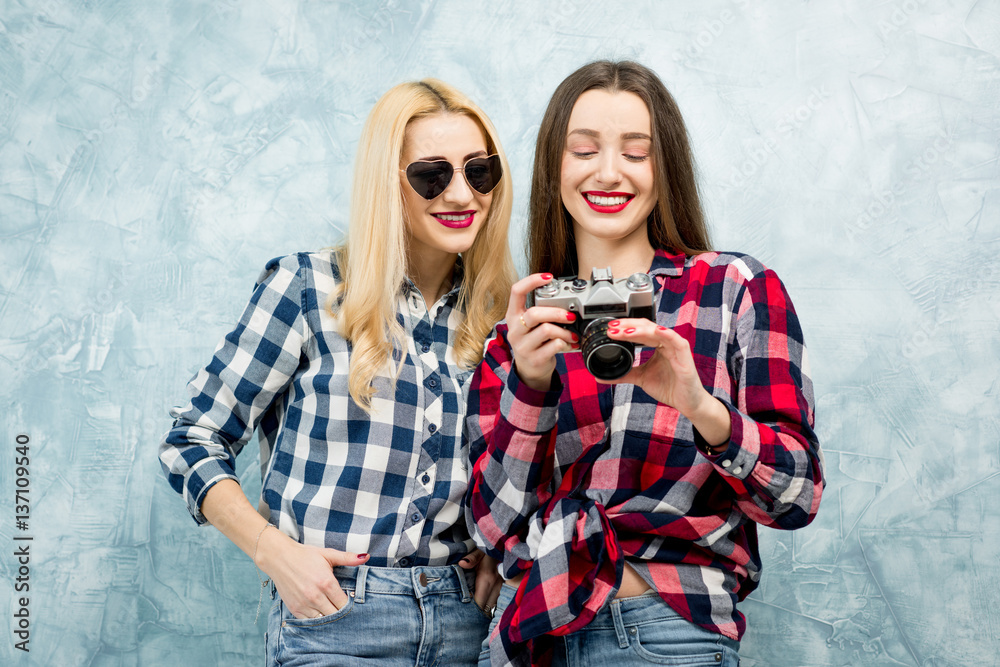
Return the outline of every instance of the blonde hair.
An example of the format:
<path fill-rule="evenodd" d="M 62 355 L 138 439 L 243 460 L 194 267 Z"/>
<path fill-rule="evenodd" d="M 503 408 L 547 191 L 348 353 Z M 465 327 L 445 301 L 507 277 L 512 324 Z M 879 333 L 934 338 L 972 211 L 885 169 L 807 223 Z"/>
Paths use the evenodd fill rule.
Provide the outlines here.
<path fill-rule="evenodd" d="M 342 336 L 352 344 L 348 387 L 354 401 L 368 411 L 375 392 L 372 381 L 395 355 L 397 376 L 405 355 L 405 334 L 397 319 L 397 299 L 408 272 L 406 248 L 406 228 L 399 172 L 407 126 L 414 120 L 438 114 L 456 113 L 468 116 L 478 124 L 485 135 L 487 152 L 499 154 L 504 175 L 493 194 L 490 210 L 472 246 L 462 254 L 464 277 L 459 291 L 457 307 L 466 314 L 456 334 L 455 355 L 459 365 L 469 369 L 481 360 L 485 340 L 495 323 L 503 317 L 515 273 L 506 238 L 513 200 L 509 167 L 493 126 L 485 113 L 455 88 L 433 78 L 397 85 L 381 96 L 369 115 L 363 129 L 356 156 L 347 240 L 334 250 L 341 275 L 339 287 L 332 295 L 326 306 L 337 321 Z"/>

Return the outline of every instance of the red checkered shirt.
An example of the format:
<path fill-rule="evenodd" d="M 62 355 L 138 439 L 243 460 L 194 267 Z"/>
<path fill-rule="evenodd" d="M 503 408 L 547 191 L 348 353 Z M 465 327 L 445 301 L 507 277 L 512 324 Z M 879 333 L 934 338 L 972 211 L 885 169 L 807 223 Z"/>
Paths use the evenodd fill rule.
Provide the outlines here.
<path fill-rule="evenodd" d="M 601 385 L 586 371 L 580 354 L 560 354 L 551 390 L 539 393 L 518 381 L 504 323 L 500 323 L 469 389 L 467 427 L 474 466 L 466 513 L 480 547 L 500 562 L 505 579 L 527 572 L 490 639 L 494 664 L 542 663 L 552 635 L 565 635 L 584 627 L 619 590 L 625 560 L 678 613 L 700 626 L 737 640 L 743 635 L 746 621 L 735 605 L 757 586 L 761 569 L 756 524 L 785 529 L 805 527 L 816 515 L 822 491 L 822 460 L 815 431 L 812 389 L 800 325 L 788 295 L 778 276 L 748 255 L 712 252 L 689 257 L 657 251 L 650 272 L 656 286 L 656 321 L 688 339 L 703 386 L 730 410 L 733 434 L 724 452 L 706 455 L 705 444 L 688 419 L 631 384 Z M 653 351 L 642 349 L 639 361 L 646 361 Z"/>

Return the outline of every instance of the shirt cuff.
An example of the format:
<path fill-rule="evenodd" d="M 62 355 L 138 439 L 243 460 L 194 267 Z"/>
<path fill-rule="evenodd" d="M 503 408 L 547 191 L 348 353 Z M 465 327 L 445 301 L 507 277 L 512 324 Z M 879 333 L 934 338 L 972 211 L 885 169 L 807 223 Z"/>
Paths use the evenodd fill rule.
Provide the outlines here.
<path fill-rule="evenodd" d="M 202 513 L 200 508 L 205 496 L 210 488 L 224 479 L 232 479 L 239 484 L 239 478 L 235 475 L 230 467 L 217 459 L 210 458 L 202 461 L 191 470 L 185 489 L 186 504 L 191 515 L 200 526 L 209 523 Z"/>
<path fill-rule="evenodd" d="M 521 382 L 512 368 L 502 393 L 500 409 L 503 416 L 513 427 L 523 432 L 538 433 L 548 432 L 555 427 L 558 417 L 558 408 L 563 387 L 559 374 L 553 371 L 550 389 L 546 391 L 536 390 Z"/>
<path fill-rule="evenodd" d="M 712 453 L 711 447 L 697 430 L 693 428 L 695 444 L 704 457 L 714 464 L 723 474 L 743 480 L 751 474 L 758 460 L 760 451 L 760 439 L 756 422 L 724 400 L 717 397 L 729 411 L 731 420 L 731 435 L 728 442 L 713 446 L 716 450 L 724 444 L 729 445 L 719 453 Z"/>

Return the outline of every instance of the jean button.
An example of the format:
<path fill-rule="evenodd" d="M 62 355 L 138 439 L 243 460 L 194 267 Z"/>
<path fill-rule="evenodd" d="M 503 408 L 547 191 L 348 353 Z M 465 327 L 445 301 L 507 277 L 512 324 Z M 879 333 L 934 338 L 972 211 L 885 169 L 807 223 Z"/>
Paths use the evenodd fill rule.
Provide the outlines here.
<path fill-rule="evenodd" d="M 426 574 L 422 572 L 419 577 L 419 581 L 421 585 L 422 586 L 426 587 L 428 584 L 428 579 Z"/>

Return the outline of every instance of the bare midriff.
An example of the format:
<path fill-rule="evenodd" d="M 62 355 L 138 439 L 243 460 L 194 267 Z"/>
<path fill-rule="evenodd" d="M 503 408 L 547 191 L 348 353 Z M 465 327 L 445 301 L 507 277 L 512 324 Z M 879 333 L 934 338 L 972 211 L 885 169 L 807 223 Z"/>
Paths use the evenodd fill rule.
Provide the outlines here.
<path fill-rule="evenodd" d="M 635 571 L 626 561 L 624 566 L 622 583 L 615 597 L 620 598 L 635 597 L 643 594 L 651 590 L 649 586 Z M 522 573 L 505 582 L 505 585 L 509 585 L 515 587 L 519 585 L 525 573 Z"/>

